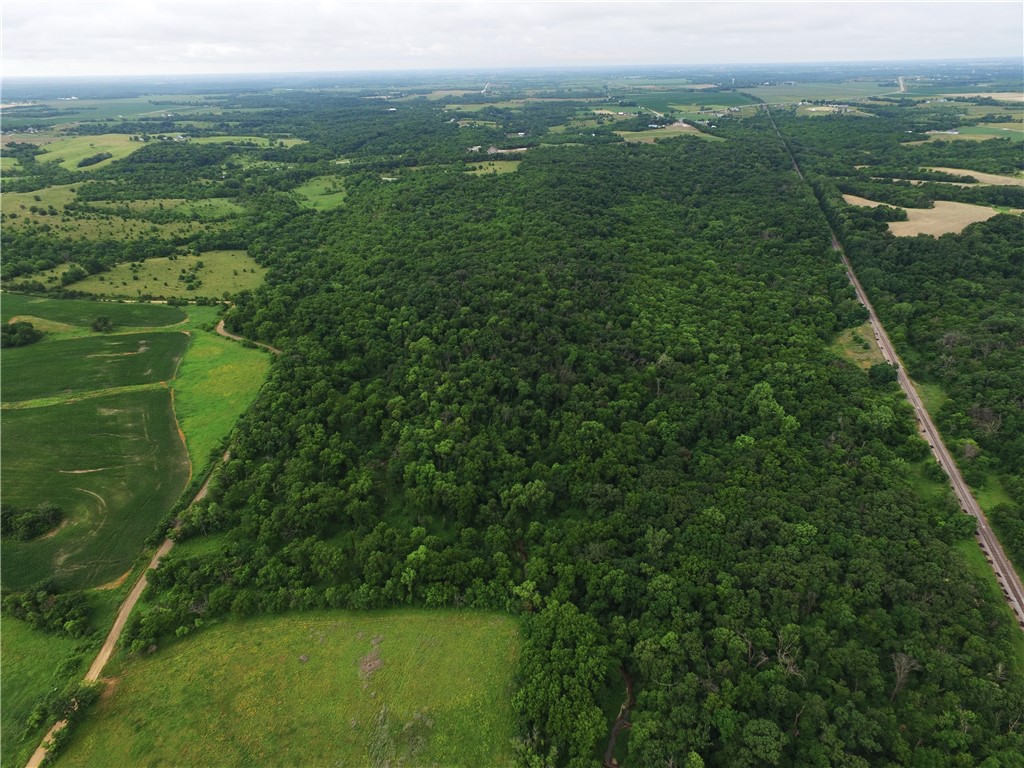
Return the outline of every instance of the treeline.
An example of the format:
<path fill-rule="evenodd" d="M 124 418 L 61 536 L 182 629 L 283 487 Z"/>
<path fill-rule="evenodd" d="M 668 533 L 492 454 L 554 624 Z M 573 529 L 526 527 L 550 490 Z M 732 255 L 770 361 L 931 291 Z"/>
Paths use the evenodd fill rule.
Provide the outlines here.
<path fill-rule="evenodd" d="M 973 523 L 950 500 L 927 502 L 912 489 L 906 467 L 927 455 L 899 389 L 837 358 L 828 346 L 836 332 L 865 318 L 830 247 L 813 192 L 797 178 L 777 140 L 757 121 L 721 144 L 686 137 L 651 145 L 531 149 L 517 173 L 487 178 L 427 169 L 390 183 L 357 168 L 346 179 L 346 207 L 324 215 L 266 204 L 249 250 L 271 269 L 264 287 L 238 297 L 228 327 L 284 349 L 256 403 L 239 425 L 233 456 L 203 502 L 183 513 L 178 537 L 223 533 L 219 552 L 171 559 L 153 575 L 147 608 L 132 617 L 125 641 L 138 650 L 222 616 L 315 607 L 461 606 L 522 612 L 526 636 L 516 703 L 531 765 L 591 765 L 618 709 L 601 711 L 621 668 L 636 683 L 628 761 L 641 766 L 704 760 L 707 765 L 962 764 L 1016 760 L 1024 745 L 1012 723 L 1024 713 L 1024 683 L 1013 663 L 1012 627 L 952 546 L 970 535 Z M 461 131 L 427 106 L 369 115 L 363 104 L 302 111 L 296 96 L 287 119 L 334 149 L 361 154 L 407 146 L 418 157 L 451 157 Z"/>

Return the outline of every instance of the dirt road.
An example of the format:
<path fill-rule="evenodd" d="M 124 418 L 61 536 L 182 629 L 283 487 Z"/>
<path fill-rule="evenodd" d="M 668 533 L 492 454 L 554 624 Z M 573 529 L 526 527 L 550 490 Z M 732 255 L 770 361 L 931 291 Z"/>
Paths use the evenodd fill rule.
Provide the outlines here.
<path fill-rule="evenodd" d="M 157 567 L 162 558 L 173 548 L 174 540 L 168 537 L 160 546 L 120 607 L 112 627 L 98 654 L 89 668 L 84 679 L 85 683 L 99 680 L 103 669 L 115 650 L 128 618 L 148 584 L 147 575 L 149 571 Z M 26 768 L 39 768 L 47 753 L 46 745 L 54 735 L 66 726 L 66 721 L 60 721 L 51 728 L 26 764 Z M 195 503 L 206 497 L 213 472 L 211 472 L 191 502 Z M 230 452 L 226 450 L 222 457 L 222 462 L 227 462 L 230 458 Z"/>
<path fill-rule="evenodd" d="M 239 341 L 248 341 L 243 337 L 239 336 L 226 331 L 223 320 L 220 320 L 216 327 L 216 333 L 224 337 Z M 252 343 L 269 351 L 275 354 L 281 354 L 281 350 L 270 345 L 257 342 L 252 342 Z"/>

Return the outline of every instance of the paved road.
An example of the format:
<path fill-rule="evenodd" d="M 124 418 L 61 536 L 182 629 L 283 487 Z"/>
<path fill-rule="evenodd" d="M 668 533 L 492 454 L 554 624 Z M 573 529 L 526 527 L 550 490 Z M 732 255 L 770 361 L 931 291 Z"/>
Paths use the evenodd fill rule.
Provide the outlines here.
<path fill-rule="evenodd" d="M 948 476 L 953 491 L 963 511 L 975 518 L 977 522 L 976 537 L 1020 626 L 1024 630 L 1024 586 L 997 538 L 943 441 L 939 432 L 923 404 L 912 381 L 905 371 L 901 361 L 830 225 L 828 225 L 833 248 L 838 252 L 859 300 L 867 309 L 877 343 L 886 361 L 896 366 L 899 383 L 914 409 L 922 436 L 927 440 L 938 463 Z M 794 169 L 803 181 L 802 171 L 775 123 L 769 107 L 765 105 L 766 111 L 779 138 L 790 157 Z"/>
<path fill-rule="evenodd" d="M 1024 586 L 990 527 L 986 517 L 970 490 L 918 394 L 864 290 L 853 271 L 852 267 L 833 233 L 832 238 L 833 246 L 840 256 L 859 299 L 869 312 L 869 318 L 879 347 L 887 362 L 897 366 L 898 381 L 912 405 L 923 437 L 927 440 L 938 463 L 948 476 L 953 490 L 963 511 L 976 518 L 979 543 L 994 571 L 1001 588 L 1015 614 L 1019 624 L 1024 629 Z"/>

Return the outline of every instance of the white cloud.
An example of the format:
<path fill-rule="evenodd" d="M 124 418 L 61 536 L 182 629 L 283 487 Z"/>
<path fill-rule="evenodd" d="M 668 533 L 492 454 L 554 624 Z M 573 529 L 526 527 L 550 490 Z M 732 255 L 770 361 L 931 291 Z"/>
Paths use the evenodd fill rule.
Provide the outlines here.
<path fill-rule="evenodd" d="M 730 63 L 1020 56 L 1024 6 L 1018 2 L 600 2 L 370 2 L 199 0 L 5 0 L 2 7 L 3 69 L 5 75 L 152 74 L 221 72 L 338 71 L 420 68 L 651 64 L 680 65 Z"/>

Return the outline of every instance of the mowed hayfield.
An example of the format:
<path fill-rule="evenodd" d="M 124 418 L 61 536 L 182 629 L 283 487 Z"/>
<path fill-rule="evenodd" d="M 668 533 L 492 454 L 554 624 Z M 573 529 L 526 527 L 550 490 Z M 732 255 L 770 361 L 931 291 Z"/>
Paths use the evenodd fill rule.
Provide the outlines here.
<path fill-rule="evenodd" d="M 999 185 L 1024 186 L 1024 176 L 1012 176 L 987 173 L 967 169 L 944 167 L 928 167 L 927 170 L 939 171 L 955 175 L 965 175 L 974 177 L 980 184 Z"/>
<path fill-rule="evenodd" d="M 399 610 L 361 613 L 339 611 L 268 617 L 223 623 L 148 657 L 123 660 L 110 670 L 114 686 L 80 727 L 56 766 L 249 766 L 253 765 L 356 766 L 416 765 L 477 768 L 514 765 L 513 674 L 520 647 L 518 624 L 512 617 L 468 612 Z"/>
<path fill-rule="evenodd" d="M 93 587 L 114 579 L 129 568 L 149 535 L 180 494 L 189 480 L 189 464 L 173 413 L 169 388 L 127 392 L 41 407 L 4 410 L 4 438 L 0 446 L 4 502 L 20 506 L 33 506 L 48 500 L 63 509 L 66 519 L 55 531 L 31 542 L 3 541 L 0 571 L 5 588 L 23 589 L 51 575 L 70 589 Z"/>
<path fill-rule="evenodd" d="M 46 152 L 37 156 L 37 162 L 56 162 L 67 170 L 87 172 L 104 167 L 115 160 L 125 157 L 146 145 L 142 141 L 133 141 L 128 134 L 103 134 L 101 135 L 73 136 L 59 139 L 43 146 Z M 82 168 L 77 167 L 78 162 L 100 153 L 110 153 L 112 157 Z"/>
<path fill-rule="evenodd" d="M 293 189 L 293 194 L 297 199 L 300 205 L 318 210 L 330 210 L 341 206 L 345 200 L 346 194 L 343 180 L 336 176 L 318 176 Z"/>
<path fill-rule="evenodd" d="M 263 281 L 266 269 L 258 265 L 245 251 L 237 250 L 206 251 L 197 255 L 181 255 L 174 258 L 160 257 L 136 263 L 122 263 L 103 273 L 89 276 L 72 284 L 74 290 L 105 297 L 132 297 L 141 294 L 162 298 L 182 298 L 211 297 L 216 298 L 255 288 Z M 188 282 L 189 275 L 195 275 L 199 282 Z M 60 270 L 67 270 L 66 264 Z"/>
<path fill-rule="evenodd" d="M 921 234 L 937 236 L 944 234 L 961 232 L 970 224 L 987 220 L 999 214 L 999 210 L 989 207 L 963 203 L 937 200 L 931 209 L 903 207 L 908 217 L 907 221 L 888 222 L 888 228 L 892 234 L 898 236 L 915 236 Z M 843 198 L 848 204 L 869 207 L 875 207 L 883 203 L 852 195 L 843 194 Z"/>

